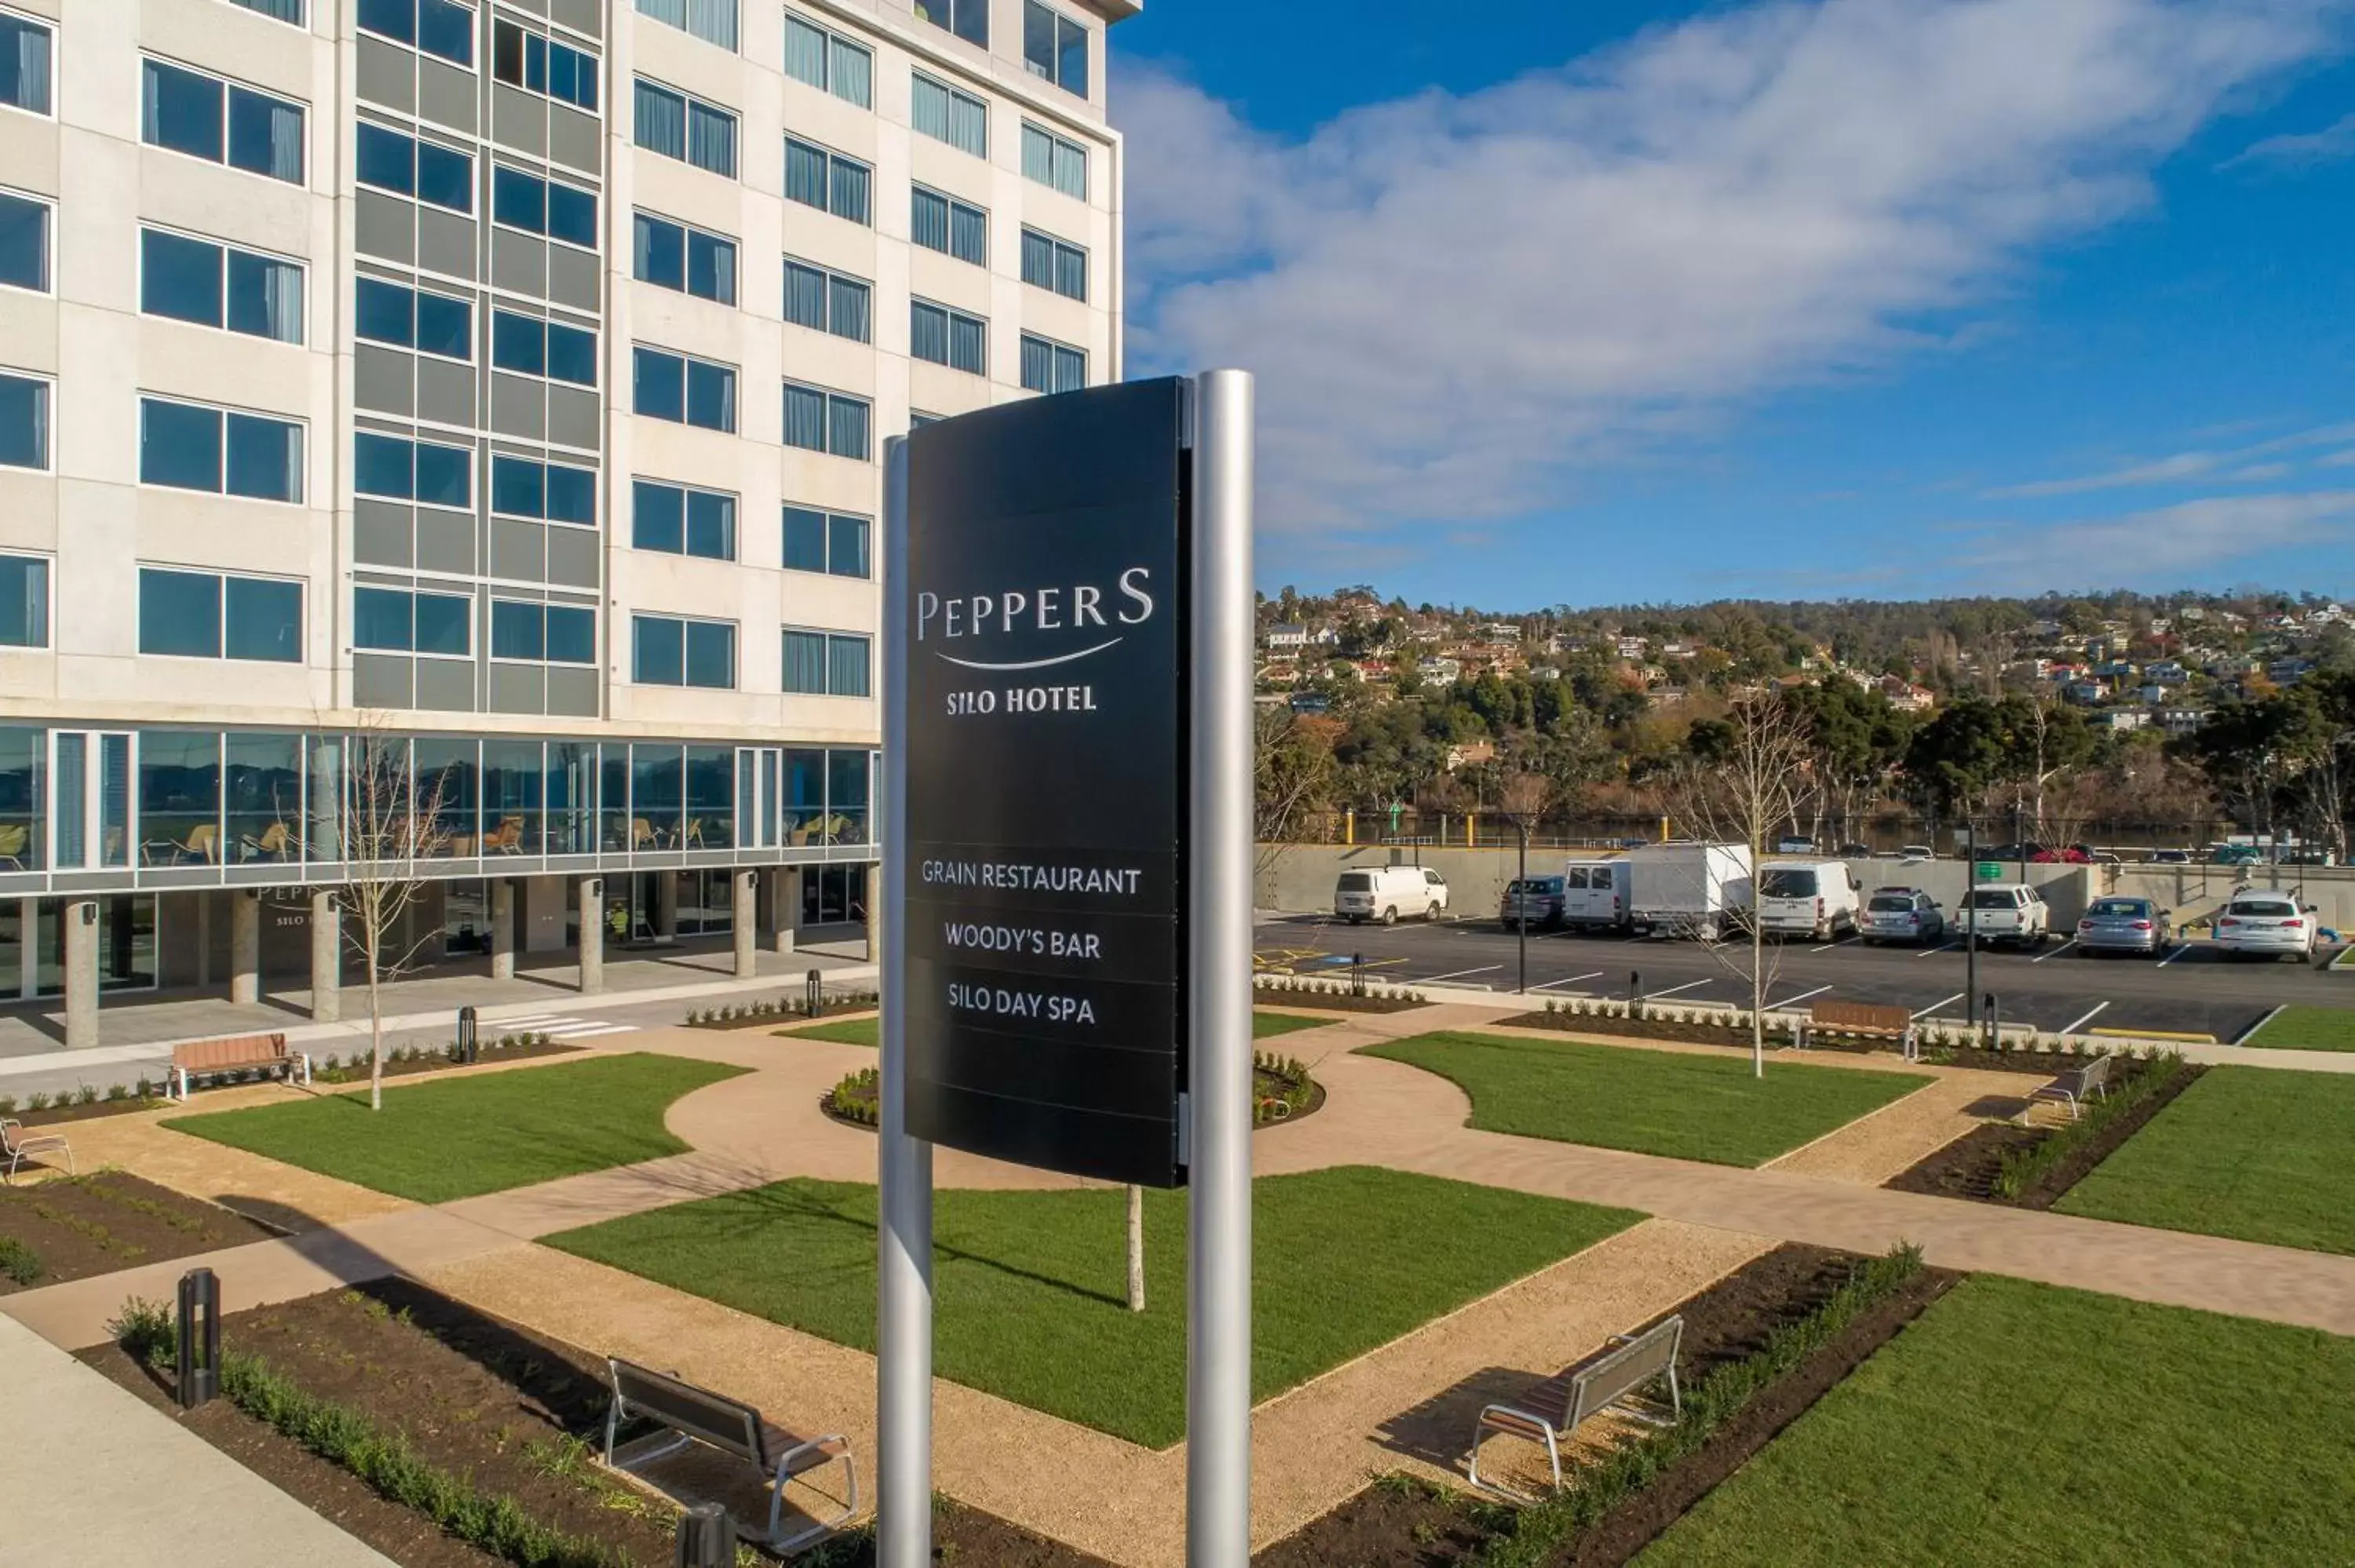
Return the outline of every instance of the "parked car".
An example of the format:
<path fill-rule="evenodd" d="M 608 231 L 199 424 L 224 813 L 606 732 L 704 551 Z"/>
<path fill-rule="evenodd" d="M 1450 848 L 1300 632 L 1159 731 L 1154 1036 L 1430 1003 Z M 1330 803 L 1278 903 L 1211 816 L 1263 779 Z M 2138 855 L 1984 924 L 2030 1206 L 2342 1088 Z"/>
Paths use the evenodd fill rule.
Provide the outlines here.
<path fill-rule="evenodd" d="M 1979 940 L 1988 943 L 2008 943 L 2026 949 L 2041 946 L 2049 935 L 2050 911 L 2036 889 L 2021 884 L 1998 884 L 1976 886 L 1966 895 L 1958 921 L 1966 932 L 1975 931 Z"/>
<path fill-rule="evenodd" d="M 1859 885 L 1842 861 L 1796 863 L 1775 861 L 1758 869 L 1756 907 L 1760 927 L 1770 936 L 1807 936 L 1820 942 L 1855 929 L 1859 909 Z"/>
<path fill-rule="evenodd" d="M 2215 916 L 2214 943 L 2229 956 L 2294 957 L 2302 960 L 2311 958 L 2318 928 L 2315 906 L 2301 906 L 2286 894 L 2246 892 L 2235 897 Z"/>
<path fill-rule="evenodd" d="M 2098 952 L 2132 951 L 2156 958 L 2164 953 L 2167 944 L 2169 912 L 2146 897 L 2104 896 L 2093 901 L 2075 928 L 2079 953 L 2089 957 Z"/>
<path fill-rule="evenodd" d="M 2263 863 L 2264 853 L 2257 845 L 2225 843 L 2214 846 L 2211 852 L 2211 863 L 2220 865 L 2255 865 Z"/>
<path fill-rule="evenodd" d="M 2078 864 L 2090 863 L 2094 857 L 2090 849 L 2082 845 L 2071 845 L 2056 848 L 2039 848 L 2030 858 L 2033 863 L 2064 863 Z"/>
<path fill-rule="evenodd" d="M 1500 897 L 1499 921 L 1509 929 L 1533 925 L 1550 927 L 1561 925 L 1565 915 L 1564 880 L 1561 876 L 1540 876 L 1510 881 Z"/>
<path fill-rule="evenodd" d="M 1902 845 L 1897 854 L 1900 860 L 1905 862 L 1922 862 L 1935 859 L 1935 853 L 1932 846 L 1917 844 Z"/>
<path fill-rule="evenodd" d="M 1571 860 L 1564 864 L 1562 924 L 1571 928 L 1582 931 L 1604 930 L 1621 932 L 1628 928 L 1632 908 L 1630 863 L 1625 858 L 1603 860 Z"/>
<path fill-rule="evenodd" d="M 1434 920 L 1448 907 L 1448 885 L 1436 870 L 1415 865 L 1393 865 L 1345 871 L 1337 878 L 1334 906 L 1335 915 L 1353 925 L 1374 919 L 1390 926 L 1404 916 Z"/>
<path fill-rule="evenodd" d="M 1876 853 L 1870 846 L 1859 842 L 1849 841 L 1840 844 L 1837 853 L 1842 857 L 1849 859 L 1862 859 L 1874 857 Z"/>
<path fill-rule="evenodd" d="M 2160 864 L 2187 864 L 2191 863 L 2192 855 L 2188 850 L 2177 849 L 2158 849 L 2151 853 L 2150 863 Z"/>
<path fill-rule="evenodd" d="M 1777 840 L 1774 851 L 1776 854 L 1796 855 L 1816 853 L 1817 846 L 1813 839 L 1798 835 L 1785 835 Z"/>
<path fill-rule="evenodd" d="M 1885 886 L 1874 889 L 1867 903 L 1859 927 L 1861 939 L 1867 946 L 1894 941 L 1927 945 L 1942 939 L 1945 932 L 1945 920 L 1938 905 L 1923 890 L 1909 886 Z"/>

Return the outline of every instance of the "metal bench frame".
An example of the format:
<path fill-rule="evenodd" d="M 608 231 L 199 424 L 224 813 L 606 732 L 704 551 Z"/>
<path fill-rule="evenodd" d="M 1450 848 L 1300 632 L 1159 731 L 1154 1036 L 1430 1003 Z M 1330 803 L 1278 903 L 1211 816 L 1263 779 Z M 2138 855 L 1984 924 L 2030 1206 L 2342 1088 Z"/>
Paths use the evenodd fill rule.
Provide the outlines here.
<path fill-rule="evenodd" d="M 1482 1440 L 1493 1431 L 1541 1443 L 1547 1453 L 1553 1488 L 1558 1493 L 1562 1485 L 1560 1441 L 1590 1418 L 1615 1406 L 1628 1419 L 1657 1426 L 1671 1426 L 1681 1416 L 1681 1401 L 1676 1369 L 1683 1320 L 1674 1315 L 1639 1334 L 1613 1336 L 1610 1348 L 1547 1385 L 1566 1385 L 1561 1414 L 1500 1403 L 1487 1404 L 1478 1416 L 1468 1457 L 1469 1484 L 1520 1503 L 1536 1502 L 1539 1499 L 1480 1475 L 1479 1452 Z M 1671 1413 L 1668 1416 L 1624 1406 L 1623 1402 L 1649 1383 L 1665 1379 Z"/>
<path fill-rule="evenodd" d="M 831 1434 L 794 1442 L 772 1456 L 773 1438 L 788 1436 L 770 1425 L 755 1407 L 621 1358 L 607 1358 L 613 1396 L 605 1426 L 604 1461 L 609 1467 L 624 1472 L 699 1444 L 745 1459 L 762 1474 L 772 1504 L 763 1545 L 783 1553 L 833 1531 L 852 1519 L 858 1510 L 858 1473 L 846 1435 Z M 781 1534 L 786 1485 L 834 1458 L 840 1458 L 847 1473 L 849 1495 L 839 1511 L 788 1536 Z M 635 1416 L 653 1421 L 673 1435 L 668 1440 L 623 1458 L 617 1457 L 617 1438 L 623 1424 Z M 647 1394 L 661 1397 L 669 1409 L 644 1401 Z M 642 1399 L 631 1398 L 630 1385 L 634 1385 Z"/>
<path fill-rule="evenodd" d="M 283 1069 L 288 1083 L 312 1084 L 312 1064 L 308 1054 L 289 1050 L 282 1033 L 266 1035 L 223 1037 L 222 1042 L 208 1041 L 191 1042 L 174 1049 L 174 1061 L 168 1069 L 165 1087 L 167 1098 L 188 1101 L 196 1080 L 244 1071 Z M 177 1059 L 181 1050 L 193 1046 L 198 1047 L 240 1039 L 251 1039 L 269 1043 L 266 1054 L 258 1046 L 256 1054 L 198 1065 L 182 1065 Z"/>
<path fill-rule="evenodd" d="M 2066 1104 L 2072 1121 L 2081 1118 L 2083 1102 L 2089 1097 L 2106 1098 L 2106 1084 L 2111 1058 L 2102 1054 L 2063 1073 L 2050 1082 L 2030 1090 L 2028 1097 L 2031 1105 L 2039 1099 L 2057 1100 Z"/>
<path fill-rule="evenodd" d="M 23 1160 L 29 1155 L 45 1155 L 62 1152 L 66 1157 L 69 1176 L 79 1174 L 68 1138 L 59 1133 L 37 1133 L 27 1137 L 20 1122 L 13 1118 L 0 1118 L 0 1154 L 5 1154 L 8 1161 L 5 1175 L 0 1179 L 10 1184 Z"/>

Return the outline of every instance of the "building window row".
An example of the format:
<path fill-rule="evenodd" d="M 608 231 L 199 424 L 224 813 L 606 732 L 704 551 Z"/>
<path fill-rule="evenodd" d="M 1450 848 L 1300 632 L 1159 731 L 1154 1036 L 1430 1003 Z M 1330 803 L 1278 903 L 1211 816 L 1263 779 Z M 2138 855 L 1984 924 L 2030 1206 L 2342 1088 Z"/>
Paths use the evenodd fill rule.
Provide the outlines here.
<path fill-rule="evenodd" d="M 640 147 L 732 179 L 737 176 L 737 117 L 730 111 L 640 78 L 635 81 L 634 140 Z"/>
<path fill-rule="evenodd" d="M 356 281 L 354 328 L 356 338 L 468 363 L 474 360 L 474 302 L 363 276 Z"/>
<path fill-rule="evenodd" d="M 871 108 L 873 54 L 868 48 L 815 24 L 789 10 L 784 14 L 784 71 L 787 76 L 825 91 L 863 109 Z"/>
<path fill-rule="evenodd" d="M 819 209 L 855 223 L 871 226 L 871 168 L 865 163 L 789 135 L 785 139 L 785 195 L 787 199 Z"/>
<path fill-rule="evenodd" d="M 911 300 L 911 357 L 977 375 L 987 375 L 986 323 L 978 317 L 921 299 Z"/>
<path fill-rule="evenodd" d="M 493 74 L 496 79 L 592 113 L 599 111 L 599 62 L 596 57 L 502 18 L 494 22 Z"/>
<path fill-rule="evenodd" d="M 979 157 L 987 158 L 987 106 L 984 100 L 946 84 L 918 70 L 911 75 L 911 122 L 913 130 Z"/>
<path fill-rule="evenodd" d="M 298 185 L 304 182 L 304 109 L 300 105 L 213 76 L 151 58 L 144 61 L 142 109 L 143 140 L 147 143 Z"/>
<path fill-rule="evenodd" d="M 1022 231 L 1020 267 L 1023 281 L 1083 302 L 1088 299 L 1088 252 L 1083 249 L 1027 226 Z"/>
<path fill-rule="evenodd" d="M 474 65 L 476 15 L 473 9 L 443 0 L 360 0 L 357 21 L 361 29 L 431 54 L 470 70 Z"/>
<path fill-rule="evenodd" d="M 433 142 L 363 121 L 357 124 L 356 145 L 356 176 L 358 183 L 464 214 L 474 213 L 474 158 Z"/>
<path fill-rule="evenodd" d="M 915 244 L 982 267 L 987 264 L 987 213 L 983 209 L 920 185 L 911 189 L 911 238 Z"/>
<path fill-rule="evenodd" d="M 785 321 L 862 343 L 871 342 L 871 286 L 868 281 L 788 258 L 784 262 L 783 313 Z"/>
<path fill-rule="evenodd" d="M 142 566 L 139 576 L 139 647 L 141 654 L 271 662 L 300 662 L 303 655 L 303 586 L 300 581 L 182 568 Z"/>
<path fill-rule="evenodd" d="M 736 497 L 730 494 L 639 478 L 633 482 L 633 546 L 642 550 L 729 561 L 736 558 Z"/>
<path fill-rule="evenodd" d="M 300 263 L 160 229 L 141 229 L 141 310 L 145 313 L 296 344 L 304 341 L 304 269 Z"/>
<path fill-rule="evenodd" d="M 636 0 L 639 13 L 733 53 L 738 48 L 739 27 L 737 0 Z"/>
<path fill-rule="evenodd" d="M 871 404 L 865 398 L 807 385 L 788 382 L 783 385 L 783 445 L 863 461 L 870 460 Z"/>
<path fill-rule="evenodd" d="M 634 214 L 634 275 L 637 280 L 730 306 L 736 302 L 737 246 L 732 239 L 643 211 Z"/>
<path fill-rule="evenodd" d="M 592 250 L 599 245 L 598 196 L 593 191 L 502 164 L 492 169 L 493 219 L 497 224 Z"/>
<path fill-rule="evenodd" d="M 870 639 L 864 635 L 788 629 L 783 631 L 783 689 L 789 694 L 847 696 L 863 698 L 870 694 Z"/>

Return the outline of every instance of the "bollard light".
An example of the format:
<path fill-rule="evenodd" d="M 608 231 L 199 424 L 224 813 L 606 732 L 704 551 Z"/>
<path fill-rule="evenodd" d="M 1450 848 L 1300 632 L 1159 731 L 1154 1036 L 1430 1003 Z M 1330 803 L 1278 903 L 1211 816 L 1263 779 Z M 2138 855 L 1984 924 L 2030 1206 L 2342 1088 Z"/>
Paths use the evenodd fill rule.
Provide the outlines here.
<path fill-rule="evenodd" d="M 2000 1049 L 1998 998 L 1996 993 L 1990 992 L 1983 997 L 1983 1006 L 1987 1022 L 1987 1042 L 1988 1050 L 1996 1051 Z"/>
<path fill-rule="evenodd" d="M 1363 953 L 1352 954 L 1352 995 L 1362 999 L 1367 993 Z"/>
<path fill-rule="evenodd" d="M 469 1005 L 461 1008 L 458 1012 L 457 1032 L 458 1055 L 463 1064 L 473 1065 L 477 1061 L 478 1044 L 478 1025 L 477 1012 L 474 1006 Z"/>
<path fill-rule="evenodd" d="M 677 1534 L 676 1568 L 734 1568 L 736 1532 L 731 1517 L 719 1502 L 700 1502 L 687 1506 L 678 1520 Z"/>
<path fill-rule="evenodd" d="M 806 971 L 805 1005 L 806 1016 L 814 1019 L 819 1015 L 823 1002 L 822 971 L 815 967 Z"/>
<path fill-rule="evenodd" d="M 219 1317 L 218 1279 L 211 1269 L 200 1266 L 185 1274 L 179 1281 L 177 1295 L 176 1400 L 185 1408 L 196 1408 L 218 1394 Z"/>

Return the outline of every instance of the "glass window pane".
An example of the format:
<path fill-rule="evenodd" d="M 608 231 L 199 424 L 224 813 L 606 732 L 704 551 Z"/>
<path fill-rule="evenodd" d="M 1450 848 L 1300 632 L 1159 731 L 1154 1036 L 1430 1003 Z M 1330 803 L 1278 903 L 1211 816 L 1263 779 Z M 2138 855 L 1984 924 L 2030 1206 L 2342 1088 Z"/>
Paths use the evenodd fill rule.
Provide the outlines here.
<path fill-rule="evenodd" d="M 843 38 L 830 38 L 829 89 L 836 96 L 862 108 L 871 107 L 872 57 L 868 49 Z"/>
<path fill-rule="evenodd" d="M 43 115 L 51 112 L 52 30 L 26 17 L 0 14 L 0 101 Z"/>
<path fill-rule="evenodd" d="M 986 323 L 975 318 L 957 313 L 951 316 L 948 363 L 955 369 L 975 374 L 986 374 Z"/>
<path fill-rule="evenodd" d="M 230 732 L 224 736 L 226 757 L 223 838 L 235 862 L 283 861 L 299 855 L 303 806 L 302 738 L 296 736 Z"/>
<path fill-rule="evenodd" d="M 148 143 L 216 162 L 224 161 L 224 87 L 220 81 L 154 60 L 144 61 L 143 138 Z"/>
<path fill-rule="evenodd" d="M 302 500 L 302 429 L 297 424 L 231 412 L 226 416 L 227 493 L 235 495 L 292 503 Z"/>
<path fill-rule="evenodd" d="M 687 685 L 727 690 L 734 686 L 733 660 L 733 625 L 701 621 L 686 622 L 685 652 Z"/>
<path fill-rule="evenodd" d="M 677 421 L 685 418 L 684 363 L 681 357 L 638 346 L 634 351 L 634 409 L 638 414 Z"/>
<path fill-rule="evenodd" d="M 686 495 L 686 554 L 715 559 L 730 560 L 734 559 L 734 497 L 695 490 Z"/>
<path fill-rule="evenodd" d="M 297 344 L 304 340 L 304 271 L 297 264 L 233 250 L 228 253 L 227 298 L 227 326 L 232 331 Z"/>
<path fill-rule="evenodd" d="M 824 30 L 788 12 L 785 17 L 784 69 L 788 77 L 824 90 L 826 84 L 827 37 Z"/>
<path fill-rule="evenodd" d="M 1057 245 L 1056 251 L 1055 291 L 1082 302 L 1088 298 L 1087 281 L 1087 256 L 1085 251 L 1075 247 Z"/>
<path fill-rule="evenodd" d="M 472 10 L 441 0 L 418 0 L 418 47 L 462 66 L 472 66 L 474 58 L 474 15 Z"/>
<path fill-rule="evenodd" d="M 493 215 L 496 222 L 537 233 L 546 232 L 547 185 L 544 181 L 520 171 L 502 165 L 493 166 Z"/>
<path fill-rule="evenodd" d="M 835 334 L 863 343 L 870 341 L 871 331 L 869 305 L 870 289 L 865 281 L 834 275 L 828 281 L 829 304 L 829 328 Z"/>
<path fill-rule="evenodd" d="M 217 410 L 145 398 L 142 403 L 141 478 L 146 483 L 218 492 L 221 485 L 221 417 Z"/>
<path fill-rule="evenodd" d="M 735 429 L 734 370 L 691 360 L 687 365 L 687 422 L 715 430 L 732 432 Z"/>
<path fill-rule="evenodd" d="M 709 171 L 733 179 L 736 173 L 735 139 L 737 123 L 733 115 L 699 102 L 689 102 L 687 119 L 688 162 Z"/>
<path fill-rule="evenodd" d="M 594 527 L 597 522 L 596 477 L 593 471 L 551 463 L 547 468 L 547 516 L 550 521 Z"/>
<path fill-rule="evenodd" d="M 835 635 L 828 640 L 828 693 L 838 696 L 867 697 L 869 694 L 868 659 L 869 648 L 868 638 Z"/>
<path fill-rule="evenodd" d="M 823 208 L 826 204 L 826 154 L 822 149 L 789 137 L 786 141 L 785 194 L 788 199 Z"/>
<path fill-rule="evenodd" d="M 1089 30 L 1069 18 L 1059 16 L 1056 80 L 1067 90 L 1084 99 L 1089 93 Z"/>
<path fill-rule="evenodd" d="M 0 283 L 43 291 L 48 289 L 48 205 L 0 193 Z M 0 39 L 0 52 L 6 48 L 5 39 Z"/>
<path fill-rule="evenodd" d="M 1021 234 L 1020 273 L 1024 283 L 1042 287 L 1051 287 L 1054 271 L 1054 245 L 1050 238 L 1027 228 Z"/>
<path fill-rule="evenodd" d="M 410 652 L 413 642 L 413 616 L 410 594 L 384 588 L 362 587 L 354 590 L 354 643 L 357 648 L 379 651 Z"/>
<path fill-rule="evenodd" d="M 492 607 L 491 652 L 493 658 L 534 661 L 544 658 L 545 638 L 544 606 L 508 600 L 495 600 Z"/>
<path fill-rule="evenodd" d="M 634 277 L 670 289 L 685 289 L 685 231 L 680 226 L 639 212 L 634 216 Z"/>
<path fill-rule="evenodd" d="M 221 580 L 217 575 L 143 567 L 140 572 L 140 652 L 144 654 L 218 658 L 221 651 Z"/>
<path fill-rule="evenodd" d="M 0 466 L 42 469 L 47 467 L 48 382 L 0 373 Z"/>
<path fill-rule="evenodd" d="M 1026 123 L 1022 129 L 1022 166 L 1025 176 L 1038 182 L 1052 185 L 1054 176 L 1053 138 L 1038 127 Z"/>
<path fill-rule="evenodd" d="M 945 252 L 949 246 L 949 204 L 946 198 L 935 193 L 919 188 L 913 191 L 911 199 L 911 238 L 918 245 Z"/>
<path fill-rule="evenodd" d="M 921 133 L 943 141 L 950 139 L 949 118 L 950 90 L 945 85 L 917 72 L 911 81 L 911 116 L 912 128 Z"/>
<path fill-rule="evenodd" d="M 420 442 L 416 448 L 416 500 L 421 503 L 464 509 L 472 506 L 471 483 L 474 453 L 469 450 Z"/>
<path fill-rule="evenodd" d="M 634 82 L 634 139 L 638 146 L 677 160 L 686 158 L 686 101 L 680 96 L 641 79 Z"/>
<path fill-rule="evenodd" d="M 982 101 L 962 93 L 952 93 L 950 106 L 950 142 L 960 149 L 980 157 L 987 157 L 987 128 L 986 108 Z"/>
<path fill-rule="evenodd" d="M 217 327 L 222 325 L 223 252 L 219 246 L 148 228 L 142 231 L 141 263 L 141 307 L 144 313 Z"/>
<path fill-rule="evenodd" d="M 828 518 L 827 570 L 834 575 L 863 578 L 870 575 L 868 557 L 869 519 L 864 516 L 837 514 Z"/>
<path fill-rule="evenodd" d="M 40 557 L 0 556 L 0 645 L 17 647 L 47 646 L 48 620 L 48 562 Z"/>
<path fill-rule="evenodd" d="M 825 450 L 826 410 L 826 395 L 819 389 L 788 384 L 783 387 L 783 445 L 813 450 Z"/>
<path fill-rule="evenodd" d="M 1030 72 L 1051 81 L 1055 79 L 1057 43 L 1056 17 L 1053 13 L 1033 0 L 1025 0 L 1023 61 Z"/>
<path fill-rule="evenodd" d="M 951 208 L 950 252 L 958 259 L 979 265 L 986 265 L 986 215 L 979 209 L 956 202 Z"/>
<path fill-rule="evenodd" d="M 783 691 L 789 694 L 825 694 L 826 687 L 826 639 L 824 633 L 787 630 L 783 633 Z"/>
<path fill-rule="evenodd" d="M 677 620 L 636 615 L 633 620 L 634 652 L 633 682 L 642 684 L 681 685 L 684 680 L 684 624 Z"/>
<path fill-rule="evenodd" d="M 356 493 L 400 500 L 414 498 L 413 446 L 409 441 L 365 431 L 355 434 L 354 487 Z"/>
<path fill-rule="evenodd" d="M 828 450 L 835 455 L 865 461 L 869 455 L 869 408 L 863 400 L 837 395 L 828 395 Z"/>
<path fill-rule="evenodd" d="M 1083 201 L 1087 199 L 1087 155 L 1085 150 L 1077 144 L 1056 139 L 1053 145 L 1053 185 L 1065 194 Z"/>
<path fill-rule="evenodd" d="M 546 616 L 546 656 L 550 662 L 593 664 L 596 659 L 595 611 L 581 607 L 549 605 Z"/>
<path fill-rule="evenodd" d="M 826 571 L 827 516 L 819 511 L 788 505 L 783 508 L 783 565 L 786 569 L 817 572 Z"/>
<path fill-rule="evenodd" d="M 834 215 L 862 225 L 870 223 L 870 172 L 865 164 L 836 155 L 830 159 L 831 187 L 829 207 Z"/>
<path fill-rule="evenodd" d="M 948 313 L 943 307 L 914 301 L 911 304 L 911 353 L 913 357 L 933 363 L 946 364 L 948 356 Z"/>
<path fill-rule="evenodd" d="M 538 518 L 546 514 L 546 469 L 538 462 L 496 454 L 492 461 L 492 511 L 507 515 Z"/>
<path fill-rule="evenodd" d="M 229 90 L 229 162 L 230 165 L 289 183 L 302 184 L 304 167 L 304 111 L 299 106 L 240 87 Z"/>
<path fill-rule="evenodd" d="M 363 121 L 357 127 L 356 173 L 359 183 L 404 195 L 416 194 L 416 148 L 411 139 Z"/>
<path fill-rule="evenodd" d="M 415 595 L 416 648 L 417 652 L 464 656 L 471 651 L 470 627 L 473 600 L 468 597 L 425 593 Z"/>
<path fill-rule="evenodd" d="M 691 293 L 726 305 L 735 303 L 736 249 L 732 241 L 698 232 L 690 232 L 687 238 L 687 290 Z"/>
<path fill-rule="evenodd" d="M 633 546 L 637 548 L 675 553 L 684 552 L 685 491 L 677 487 L 638 480 L 633 483 Z"/>
<path fill-rule="evenodd" d="M 594 387 L 597 382 L 596 339 L 593 334 L 581 329 L 552 323 L 548 326 L 548 374 L 553 378 L 581 386 Z"/>
<path fill-rule="evenodd" d="M 598 245 L 596 197 L 591 194 L 558 182 L 549 182 L 548 196 L 548 233 L 556 239 L 592 249 Z"/>
<path fill-rule="evenodd" d="M 826 326 L 827 276 L 822 270 L 789 260 L 784 263 L 783 309 L 786 321 L 822 330 Z"/>
<path fill-rule="evenodd" d="M 421 200 L 463 213 L 474 212 L 473 158 L 421 140 L 416 147 L 416 193 Z"/>
<path fill-rule="evenodd" d="M 500 369 L 536 376 L 546 373 L 546 323 L 536 318 L 528 318 L 504 312 L 494 312 L 493 364 Z"/>
<path fill-rule="evenodd" d="M 460 360 L 472 360 L 472 307 L 469 302 L 420 291 L 416 297 L 416 346 L 421 351 Z"/>
<path fill-rule="evenodd" d="M 225 579 L 225 653 L 230 659 L 298 663 L 302 657 L 302 586 L 296 582 L 231 577 Z"/>
<path fill-rule="evenodd" d="M 358 9 L 358 25 L 365 30 L 408 44 L 415 41 L 415 0 L 361 0 Z"/>
<path fill-rule="evenodd" d="M 410 290 L 363 277 L 356 284 L 355 334 L 362 339 L 405 347 L 413 346 L 415 296 Z"/>

